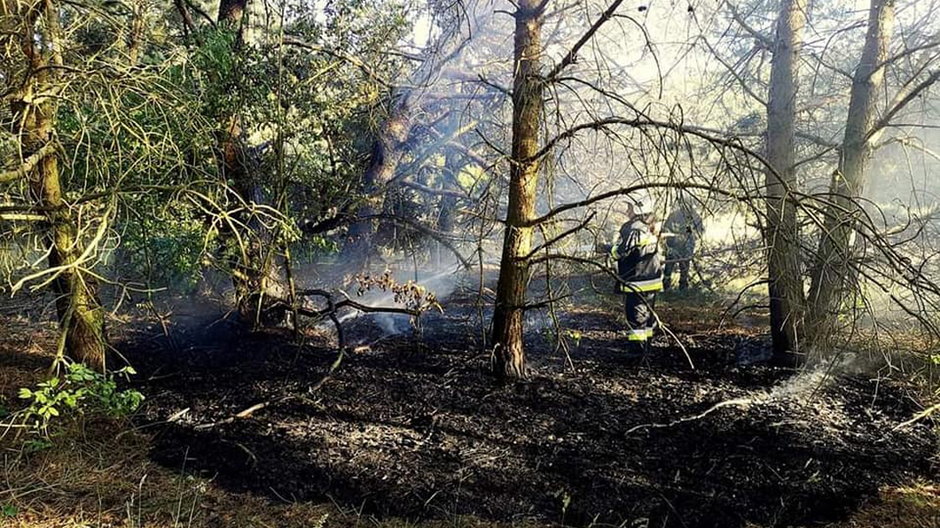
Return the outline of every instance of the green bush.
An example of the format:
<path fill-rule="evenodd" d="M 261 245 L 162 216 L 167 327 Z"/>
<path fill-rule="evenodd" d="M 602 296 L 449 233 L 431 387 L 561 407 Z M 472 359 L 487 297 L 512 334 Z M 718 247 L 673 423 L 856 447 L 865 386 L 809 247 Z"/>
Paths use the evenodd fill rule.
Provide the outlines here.
<path fill-rule="evenodd" d="M 125 416 L 136 410 L 144 398 L 140 392 L 132 389 L 118 390 L 115 376 L 129 376 L 136 373 L 130 366 L 111 373 L 102 374 L 80 363 L 68 363 L 64 377 L 55 377 L 40 383 L 34 388 L 20 388 L 19 398 L 30 401 L 28 407 L 19 413 L 26 425 L 46 435 L 51 423 L 70 414 L 102 414 L 115 417 Z"/>
<path fill-rule="evenodd" d="M 166 211 L 126 224 L 122 234 L 122 243 L 114 263 L 115 270 L 120 270 L 124 279 L 141 280 L 150 288 L 170 287 L 181 293 L 193 293 L 202 273 L 203 246 L 205 238 L 204 225 L 190 216 L 192 211 L 176 207 L 173 211 Z"/>

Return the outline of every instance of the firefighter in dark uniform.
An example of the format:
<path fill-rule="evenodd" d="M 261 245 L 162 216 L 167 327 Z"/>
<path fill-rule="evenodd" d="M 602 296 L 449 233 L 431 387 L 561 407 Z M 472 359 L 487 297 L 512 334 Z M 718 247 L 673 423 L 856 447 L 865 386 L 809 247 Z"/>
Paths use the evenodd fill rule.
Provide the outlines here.
<path fill-rule="evenodd" d="M 619 291 L 624 297 L 625 312 L 629 328 L 628 338 L 632 353 L 646 353 L 657 322 L 653 309 L 656 293 L 663 290 L 663 261 L 659 245 L 654 214 L 654 204 L 651 197 L 647 195 L 636 199 L 628 212 L 630 218 L 621 227 L 618 243 L 610 247 L 610 254 L 617 262 L 618 275 L 620 279 Z"/>
<path fill-rule="evenodd" d="M 697 242 L 704 231 L 703 220 L 686 198 L 680 198 L 675 208 L 666 219 L 663 228 L 663 235 L 667 257 L 665 268 L 664 289 L 670 289 L 674 270 L 678 267 L 680 277 L 679 284 L 679 289 L 684 290 L 688 288 L 690 280 L 691 265 L 695 254 Z"/>

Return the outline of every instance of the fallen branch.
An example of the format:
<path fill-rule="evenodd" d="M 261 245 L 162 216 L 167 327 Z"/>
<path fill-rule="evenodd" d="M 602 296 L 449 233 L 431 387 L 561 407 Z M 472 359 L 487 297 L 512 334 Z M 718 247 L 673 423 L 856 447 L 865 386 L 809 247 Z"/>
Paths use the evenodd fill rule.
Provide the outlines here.
<path fill-rule="evenodd" d="M 435 195 L 463 199 L 467 199 L 468 197 L 467 193 L 452 190 L 442 189 L 435 189 L 410 180 L 402 180 L 400 183 L 404 186 L 408 187 L 425 194 Z"/>
<path fill-rule="evenodd" d="M 326 298 L 328 302 L 327 308 L 320 310 L 315 310 L 307 308 L 299 308 L 297 312 L 308 317 L 317 318 L 333 315 L 341 308 L 347 307 L 355 309 L 364 313 L 389 313 L 406 315 L 417 317 L 422 313 L 418 310 L 398 307 L 378 306 L 366 305 L 353 300 L 347 296 L 345 299 L 338 302 L 332 301 L 332 294 L 325 290 L 313 289 L 297 291 L 297 296 L 301 297 L 320 296 Z"/>
<path fill-rule="evenodd" d="M 891 430 L 896 431 L 905 428 L 928 417 L 934 413 L 940 410 L 940 403 L 938 403 L 917 414 L 912 418 L 900 424 Z"/>
<path fill-rule="evenodd" d="M 683 418 L 666 424 L 658 424 L 654 423 L 648 424 L 644 424 L 633 427 L 625 432 L 624 435 L 628 436 L 635 431 L 647 429 L 669 428 L 680 424 L 704 418 L 713 412 L 724 407 L 735 406 L 746 407 L 757 401 L 755 398 L 738 398 L 717 403 L 702 413 L 692 416 Z"/>

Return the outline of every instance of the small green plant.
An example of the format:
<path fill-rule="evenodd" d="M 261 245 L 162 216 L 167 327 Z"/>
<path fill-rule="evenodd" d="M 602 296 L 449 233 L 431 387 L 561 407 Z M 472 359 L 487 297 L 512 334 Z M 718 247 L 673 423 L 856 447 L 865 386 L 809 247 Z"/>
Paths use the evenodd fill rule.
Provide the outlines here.
<path fill-rule="evenodd" d="M 35 389 L 21 388 L 19 392 L 19 398 L 29 401 L 29 406 L 21 412 L 27 425 L 46 434 L 52 420 L 69 412 L 83 413 L 88 412 L 105 414 L 109 416 L 125 416 L 138 408 L 144 397 L 140 392 L 132 389 L 118 390 L 116 376 L 128 377 L 136 373 L 130 366 L 111 373 L 102 374 L 80 363 L 67 363 L 65 375 L 61 378 L 54 377 L 37 385 Z"/>
<path fill-rule="evenodd" d="M 17 516 L 19 512 L 18 508 L 11 504 L 3 504 L 0 508 L 0 517 L 8 518 L 12 518 Z"/>
<path fill-rule="evenodd" d="M 566 329 L 565 334 L 567 338 L 573 341 L 575 347 L 579 347 L 583 336 L 581 332 L 577 330 L 570 329 Z"/>
<path fill-rule="evenodd" d="M 51 448 L 55 445 L 48 439 L 44 437 L 28 438 L 23 444 L 23 446 L 25 453 L 29 454 L 41 452 Z"/>

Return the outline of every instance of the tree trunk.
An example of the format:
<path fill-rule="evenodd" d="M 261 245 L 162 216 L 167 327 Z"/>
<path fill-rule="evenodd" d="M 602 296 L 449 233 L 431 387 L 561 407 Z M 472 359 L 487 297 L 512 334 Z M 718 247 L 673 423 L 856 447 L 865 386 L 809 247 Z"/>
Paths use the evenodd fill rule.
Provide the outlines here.
<path fill-rule="evenodd" d="M 408 94 L 400 96 L 374 142 L 369 165 L 363 176 L 363 193 L 367 201 L 360 207 L 357 217 L 367 217 L 382 212 L 388 185 L 393 179 L 404 154 L 404 147 L 411 130 L 411 121 L 408 114 L 410 110 L 408 102 Z M 350 257 L 360 261 L 363 266 L 372 254 L 376 221 L 370 220 L 356 223 L 350 227 L 345 252 Z"/>
<path fill-rule="evenodd" d="M 64 351 L 67 356 L 99 370 L 105 370 L 106 349 L 104 327 L 104 312 L 97 295 L 97 282 L 94 276 L 84 271 L 79 261 L 84 249 L 74 214 L 64 201 L 58 163 L 58 154 L 53 150 L 44 156 L 28 173 L 30 189 L 37 208 L 45 212 L 47 219 L 46 237 L 49 248 L 48 264 L 59 273 L 53 284 L 58 318 L 64 339 Z M 55 140 L 55 97 L 35 97 L 41 93 L 55 93 L 57 69 L 50 66 L 62 66 L 58 28 L 58 14 L 52 0 L 29 6 L 19 4 L 23 33 L 20 37 L 20 46 L 30 63 L 32 74 L 12 102 L 11 107 L 24 158 L 30 157 Z M 42 21 L 41 27 L 36 27 L 40 17 Z"/>
<path fill-rule="evenodd" d="M 273 310 L 278 300 L 285 298 L 286 289 L 278 267 L 276 235 L 253 213 L 245 222 L 247 229 L 246 236 L 242 237 L 243 248 L 239 251 L 240 256 L 233 266 L 233 283 L 238 311 L 241 319 L 260 326 L 280 322 L 283 310 Z M 222 118 L 219 146 L 223 175 L 243 201 L 249 204 L 265 204 L 264 187 L 244 139 L 240 116 L 234 112 Z M 248 0 L 220 0 L 218 15 L 219 25 L 234 33 L 231 54 L 238 54 L 243 44 L 244 15 L 248 6 Z"/>
<path fill-rule="evenodd" d="M 790 193 L 797 188 L 794 147 L 799 48 L 802 44 L 802 33 L 806 20 L 807 0 L 782 0 L 777 25 L 777 31 L 772 62 L 768 109 L 768 124 L 766 140 L 767 159 L 776 172 L 767 172 L 765 181 L 767 197 L 767 224 L 765 233 L 768 250 L 768 264 L 770 316 L 774 363 L 795 367 L 801 360 L 799 353 L 802 335 L 804 298 L 796 208 L 791 199 Z"/>
<path fill-rule="evenodd" d="M 878 95 L 883 89 L 885 65 L 894 22 L 894 0 L 871 0 L 867 33 L 861 59 L 854 75 L 849 108 L 839 167 L 833 176 L 829 197 L 831 204 L 825 212 L 824 229 L 819 244 L 809 297 L 812 327 L 809 336 L 815 349 L 820 349 L 834 330 L 834 323 L 851 283 L 855 228 L 860 209 L 859 199 L 863 194 L 867 179 L 867 169 L 872 150 L 870 137 L 875 118 Z"/>
<path fill-rule="evenodd" d="M 510 165 L 510 183 L 507 215 L 493 323 L 493 341 L 495 348 L 495 374 L 503 378 L 522 378 L 527 374 L 523 338 L 524 307 L 530 270 L 526 257 L 531 250 L 533 229 L 530 223 L 535 217 L 536 194 L 540 163 L 533 158 L 539 149 L 539 127 L 541 119 L 543 86 L 540 71 L 542 13 L 539 0 L 522 0 L 515 15 L 513 117 L 512 153 Z"/>
<path fill-rule="evenodd" d="M 133 15 L 130 28 L 126 40 L 128 62 L 130 66 L 135 66 L 138 64 L 142 45 L 143 32 L 146 25 L 146 14 L 148 6 L 144 4 L 143 0 L 139 0 L 133 4 Z"/>
<path fill-rule="evenodd" d="M 456 210 L 458 203 L 457 195 L 449 194 L 441 195 L 439 207 L 440 209 L 437 221 L 437 232 L 448 235 L 453 233 L 457 217 Z M 459 154 L 452 149 L 448 149 L 445 159 L 445 163 L 442 172 L 442 190 L 455 192 L 459 190 L 458 176 L 460 172 Z M 436 267 L 441 268 L 444 262 L 450 255 L 445 256 L 446 249 L 442 243 L 438 242 L 434 246 L 434 263 Z"/>

